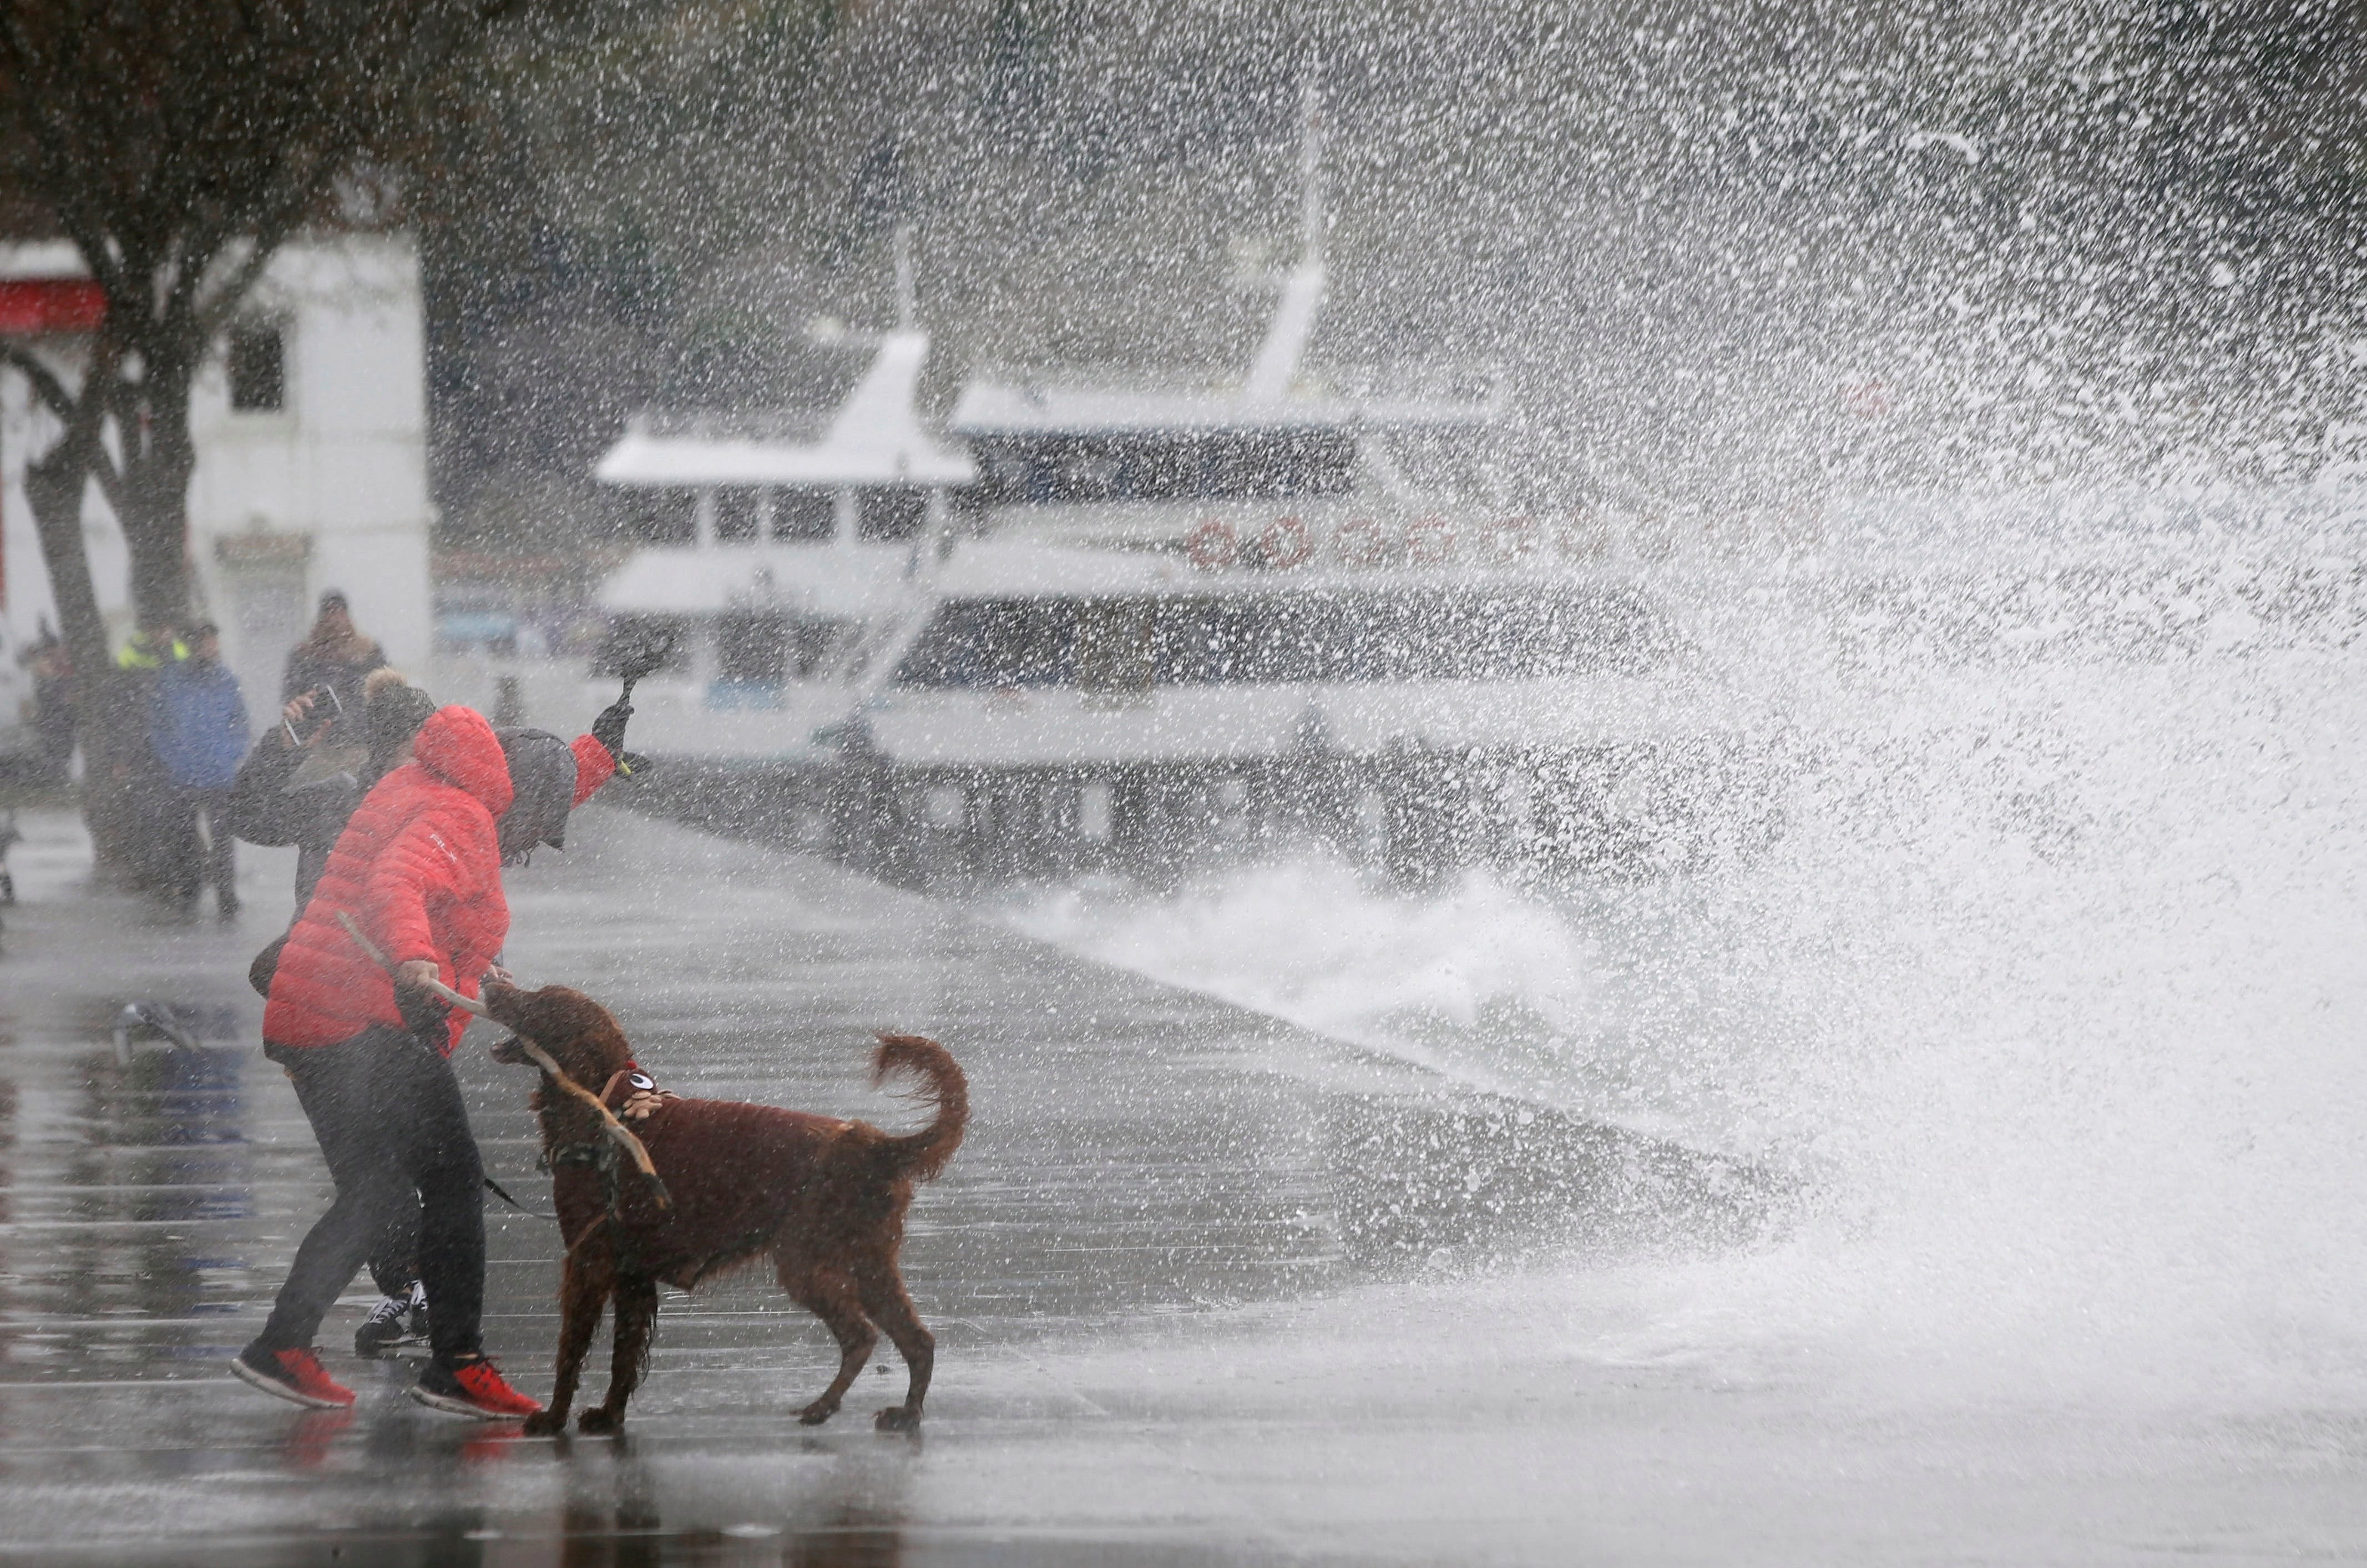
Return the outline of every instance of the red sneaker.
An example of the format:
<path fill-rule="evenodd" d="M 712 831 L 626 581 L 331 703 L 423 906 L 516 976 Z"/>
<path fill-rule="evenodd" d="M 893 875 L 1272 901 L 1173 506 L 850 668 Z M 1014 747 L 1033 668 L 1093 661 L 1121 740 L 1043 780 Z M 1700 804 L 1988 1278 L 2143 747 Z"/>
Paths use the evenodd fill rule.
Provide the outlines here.
<path fill-rule="evenodd" d="M 354 1392 L 328 1377 L 316 1354 L 309 1348 L 271 1351 L 251 1344 L 232 1363 L 232 1373 L 254 1387 L 289 1402 L 313 1409 L 350 1408 L 356 1401 Z"/>
<path fill-rule="evenodd" d="M 542 1411 L 539 1403 L 510 1388 L 489 1359 L 481 1357 L 454 1366 L 433 1360 L 410 1392 L 413 1399 L 425 1406 L 460 1415 L 491 1420 L 522 1419 Z"/>

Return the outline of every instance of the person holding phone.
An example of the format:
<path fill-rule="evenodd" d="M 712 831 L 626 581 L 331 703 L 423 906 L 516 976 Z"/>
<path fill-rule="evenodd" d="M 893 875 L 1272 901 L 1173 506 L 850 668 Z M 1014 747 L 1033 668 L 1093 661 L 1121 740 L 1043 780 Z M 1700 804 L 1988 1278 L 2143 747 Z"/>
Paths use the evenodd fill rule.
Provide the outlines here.
<path fill-rule="evenodd" d="M 333 588 L 320 597 L 316 619 L 303 642 L 289 653 L 283 674 L 282 699 L 285 702 L 325 686 L 333 689 L 343 707 L 353 710 L 361 707 L 363 685 L 370 674 L 389 665 L 381 645 L 357 629 L 345 594 Z"/>
<path fill-rule="evenodd" d="M 408 760 L 414 734 L 436 705 L 427 693 L 409 685 L 401 672 L 384 667 L 369 675 L 357 705 L 348 710 L 331 687 L 320 687 L 297 695 L 282 707 L 279 723 L 266 733 L 238 767 L 221 817 L 234 836 L 263 846 L 295 846 L 299 849 L 294 889 L 299 914 L 311 894 L 338 836 L 369 788 L 384 774 Z M 299 769 L 334 746 L 345 751 L 356 766 L 317 770 L 321 776 L 298 781 Z"/>

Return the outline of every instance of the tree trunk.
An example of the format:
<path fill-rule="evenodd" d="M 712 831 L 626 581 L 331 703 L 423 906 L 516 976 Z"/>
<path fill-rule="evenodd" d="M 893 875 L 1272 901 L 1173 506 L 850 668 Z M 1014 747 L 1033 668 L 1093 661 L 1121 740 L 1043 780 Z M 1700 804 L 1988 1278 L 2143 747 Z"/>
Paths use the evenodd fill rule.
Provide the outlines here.
<path fill-rule="evenodd" d="M 167 364 L 151 364 L 142 389 L 139 430 L 120 432 L 123 443 L 122 527 L 130 551 L 131 596 L 141 624 L 180 623 L 188 612 L 187 504 L 196 455 L 188 428 L 189 377 L 186 369 Z"/>
<path fill-rule="evenodd" d="M 151 774 L 143 682 L 115 665 L 84 544 L 82 514 L 96 460 L 101 461 L 98 418 L 78 410 L 64 437 L 25 469 L 25 491 L 38 531 L 72 668 L 71 688 L 85 759 L 83 805 L 94 846 L 96 879 L 101 886 L 124 887 L 146 882 L 150 867 L 140 790 Z"/>

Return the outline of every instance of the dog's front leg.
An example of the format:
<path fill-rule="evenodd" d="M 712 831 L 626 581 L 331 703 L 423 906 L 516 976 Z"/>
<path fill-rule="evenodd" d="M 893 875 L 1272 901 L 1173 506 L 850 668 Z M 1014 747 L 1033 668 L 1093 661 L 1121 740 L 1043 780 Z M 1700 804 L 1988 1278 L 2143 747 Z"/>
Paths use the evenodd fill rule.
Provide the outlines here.
<path fill-rule="evenodd" d="M 565 1258 L 561 1292 L 561 1321 L 552 1395 L 546 1409 L 527 1419 L 524 1429 L 530 1435 L 547 1435 L 563 1430 L 578 1384 L 582 1363 L 597 1331 L 606 1302 L 615 1284 L 613 1253 L 604 1233 L 583 1236 Z"/>
<path fill-rule="evenodd" d="M 579 1429 L 587 1434 L 606 1434 L 620 1428 L 628 1402 L 646 1369 L 658 1304 L 656 1282 L 643 1276 L 621 1276 L 615 1284 L 616 1318 L 611 1380 L 603 1405 L 585 1412 L 579 1421 Z"/>

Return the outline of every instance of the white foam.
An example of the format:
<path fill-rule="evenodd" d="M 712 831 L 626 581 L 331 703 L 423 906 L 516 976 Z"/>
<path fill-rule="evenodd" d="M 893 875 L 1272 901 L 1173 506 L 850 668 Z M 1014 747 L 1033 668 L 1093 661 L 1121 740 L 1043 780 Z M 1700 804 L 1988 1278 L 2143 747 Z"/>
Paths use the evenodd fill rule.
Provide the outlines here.
<path fill-rule="evenodd" d="M 1558 1068 L 1595 1028 L 1602 1000 L 1591 943 L 1555 912 L 1519 895 L 1482 870 L 1467 874 L 1443 894 L 1422 897 L 1388 892 L 1336 861 L 1310 856 L 1274 865 L 1236 869 L 1160 900 L 1076 889 L 1055 890 L 1009 913 L 1021 930 L 1094 958 L 1438 1069 L 1467 1083 L 1505 1092 L 1535 1093 L 1507 1056 L 1522 1049 Z"/>
<path fill-rule="evenodd" d="M 2203 575 L 2148 590 L 2144 611 L 2208 632 L 2134 659 L 2069 624 L 2132 614 L 2130 593 L 2055 586 L 2044 633 L 1972 664 L 1925 652 L 1835 651 L 1830 602 L 1787 623 L 1779 597 L 1730 595 L 1736 618 L 1717 633 L 1787 679 L 1759 693 L 1797 722 L 1799 764 L 1781 782 L 1789 829 L 1771 855 L 1690 879 L 1579 886 L 1546 899 L 1478 874 L 1432 898 L 1388 892 L 1318 861 L 1238 871 L 1157 901 L 1058 894 L 1017 914 L 1022 926 L 1095 956 L 1427 1062 L 1465 1079 L 1756 1154 L 1805 1175 L 1808 1201 L 1783 1233 L 1733 1256 L 1650 1270 L 1635 1287 L 1652 1311 L 1602 1339 L 1605 1358 L 1811 1357 L 1906 1390 L 2087 1389 L 2114 1400 L 2289 1405 L 2367 1399 L 2366 903 L 2361 885 L 2367 805 L 2367 651 L 2345 645 L 2348 604 L 2270 613 L 2247 585 L 2321 564 L 2338 520 L 2237 512 L 2225 547 L 2190 534 L 2176 548 Z"/>

